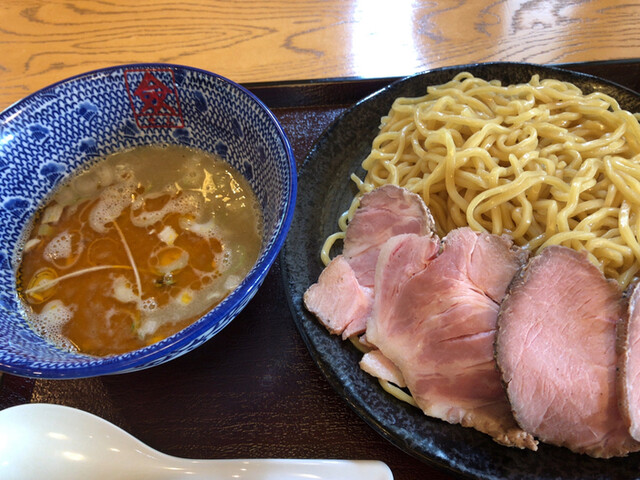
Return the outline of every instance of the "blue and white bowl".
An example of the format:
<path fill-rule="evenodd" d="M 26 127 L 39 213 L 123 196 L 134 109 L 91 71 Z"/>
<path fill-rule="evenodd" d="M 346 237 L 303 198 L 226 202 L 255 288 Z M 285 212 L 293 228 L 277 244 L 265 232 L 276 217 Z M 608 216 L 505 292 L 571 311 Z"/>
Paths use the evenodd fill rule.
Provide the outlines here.
<path fill-rule="evenodd" d="M 297 187 L 295 163 L 289 142 L 274 115 L 254 96 L 244 88 L 218 75 L 190 67 L 162 64 L 137 64 L 102 69 L 77 76 L 40 90 L 0 113 L 0 370 L 18 375 L 45 378 L 77 378 L 132 371 L 160 364 L 190 351 L 214 336 L 236 316 L 255 294 L 280 250 L 292 219 Z M 20 238 L 24 225 L 57 184 L 71 173 L 103 156 L 128 148 L 147 144 L 179 144 L 218 154 L 243 174 L 254 188 L 264 213 L 263 249 L 257 263 L 239 287 L 214 309 L 190 326 L 163 341 L 129 353 L 101 358 L 61 350 L 41 338 L 29 327 L 21 313 L 15 286 L 15 273 Z"/>

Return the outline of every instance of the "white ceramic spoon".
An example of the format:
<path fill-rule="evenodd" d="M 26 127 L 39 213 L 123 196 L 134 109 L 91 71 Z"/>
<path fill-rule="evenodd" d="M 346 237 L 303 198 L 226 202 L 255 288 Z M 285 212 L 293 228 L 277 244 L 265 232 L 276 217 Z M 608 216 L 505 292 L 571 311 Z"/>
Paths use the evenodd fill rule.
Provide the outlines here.
<path fill-rule="evenodd" d="M 35 479 L 60 480 L 112 479 L 125 480 L 168 480 L 172 479 L 257 480 L 393 480 L 392 473 L 385 463 L 377 461 L 271 459 L 241 460 L 190 460 L 167 455 L 152 449 L 121 429 L 103 419 L 78 409 L 53 404 L 25 404 L 0 411 L 0 478 L 4 480 L 31 480 Z"/>

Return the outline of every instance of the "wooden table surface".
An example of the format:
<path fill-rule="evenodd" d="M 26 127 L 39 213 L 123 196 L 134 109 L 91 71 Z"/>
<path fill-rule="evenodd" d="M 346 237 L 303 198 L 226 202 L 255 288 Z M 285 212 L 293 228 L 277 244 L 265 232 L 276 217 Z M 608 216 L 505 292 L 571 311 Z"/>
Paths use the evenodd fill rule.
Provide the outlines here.
<path fill-rule="evenodd" d="M 184 64 L 212 71 L 244 84 L 298 80 L 397 77 L 441 66 L 501 60 L 552 64 L 640 58 L 640 5 L 602 0 L 432 1 L 332 0 L 214 1 L 198 0 L 179 2 L 104 0 L 73 1 L 5 0 L 0 2 L 0 109 L 51 83 L 85 71 L 115 64 L 139 62 L 166 62 Z M 168 364 L 137 373 L 80 380 L 36 381 L 4 374 L 0 388 L 0 409 L 26 402 L 60 403 L 91 411 L 119 425 L 149 445 L 168 454 L 196 458 L 283 457 L 379 459 L 389 463 L 397 480 L 424 478 L 442 480 L 457 478 L 456 474 L 434 468 L 397 449 L 367 426 L 328 384 L 311 359 L 288 310 L 279 264 L 275 264 L 260 292 L 238 318 L 220 334 L 195 351 Z M 320 133 L 346 106 L 317 106 L 312 115 L 301 115 L 293 104 L 276 112 L 291 139 L 299 163 Z"/>
<path fill-rule="evenodd" d="M 401 76 L 441 66 L 498 60 L 522 61 L 534 63 L 563 63 L 640 57 L 640 8 L 637 3 L 608 0 L 392 0 L 192 0 L 181 2 L 146 0 L 1 0 L 0 8 L 0 110 L 29 93 L 55 81 L 89 70 L 116 64 L 143 62 L 166 62 L 190 65 L 216 72 L 240 83 L 346 77 L 368 78 Z"/>

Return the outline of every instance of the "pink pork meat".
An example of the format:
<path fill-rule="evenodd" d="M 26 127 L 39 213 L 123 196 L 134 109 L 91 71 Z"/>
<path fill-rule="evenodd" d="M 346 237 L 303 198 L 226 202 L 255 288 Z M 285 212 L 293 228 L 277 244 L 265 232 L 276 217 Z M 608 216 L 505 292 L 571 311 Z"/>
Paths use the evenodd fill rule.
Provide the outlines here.
<path fill-rule="evenodd" d="M 379 379 L 393 383 L 399 387 L 403 388 L 406 387 L 406 383 L 399 369 L 387 358 L 379 350 L 375 349 L 365 353 L 359 363 L 360 368 L 367 373 Z"/>
<path fill-rule="evenodd" d="M 333 259 L 321 274 L 317 283 L 312 285 L 304 294 L 303 299 L 308 310 L 316 315 L 321 322 L 331 333 L 341 335 L 345 340 L 348 336 L 363 334 L 373 301 L 372 295 L 375 267 L 381 245 L 394 235 L 408 233 L 431 236 L 434 229 L 434 220 L 420 197 L 403 188 L 392 185 L 384 185 L 362 196 L 360 204 L 347 228 L 343 253 Z"/>
<path fill-rule="evenodd" d="M 435 231 L 435 223 L 422 198 L 406 189 L 392 185 L 384 185 L 364 195 L 360 200 L 360 204 L 347 228 L 344 243 L 343 254 L 354 270 L 360 284 L 364 286 L 373 287 L 376 264 L 381 246 L 389 239 L 397 235 L 405 233 L 414 233 L 418 235 L 432 235 Z"/>
<path fill-rule="evenodd" d="M 476 233 L 467 227 L 451 231 L 445 239 L 443 252 L 435 258 L 428 238 L 402 234 L 389 240 L 381 250 L 376 270 L 373 310 L 367 324 L 366 338 L 399 368 L 416 403 L 427 415 L 474 428 L 491 436 L 497 443 L 535 450 L 538 446 L 533 437 L 518 427 L 513 417 L 495 365 L 493 345 L 499 304 L 511 279 L 526 260 L 527 253 L 513 245 L 506 237 Z"/>
<path fill-rule="evenodd" d="M 565 247 L 550 246 L 531 259 L 527 266 L 516 276 L 500 309 L 496 339 L 496 357 L 515 417 L 522 428 L 547 443 L 566 447 L 576 452 L 604 458 L 622 455 L 638 449 L 638 445 L 630 436 L 618 407 L 616 388 L 616 324 L 623 315 L 624 304 L 619 286 L 615 281 L 607 280 L 585 255 Z"/>
<path fill-rule="evenodd" d="M 640 304 L 640 283 L 636 283 L 630 290 L 627 314 L 618 325 L 617 331 L 619 360 L 618 361 L 618 391 L 620 398 L 620 406 L 621 412 L 629 428 L 629 433 L 635 440 L 640 441 Z"/>
<path fill-rule="evenodd" d="M 317 283 L 309 287 L 303 297 L 305 305 L 309 311 L 315 314 L 323 325 L 333 334 L 342 335 L 344 339 L 355 333 L 364 331 L 367 319 L 371 310 L 373 299 L 373 288 L 360 286 L 356 278 L 355 273 L 343 256 L 339 255 L 331 261 L 329 265 L 321 272 Z"/>

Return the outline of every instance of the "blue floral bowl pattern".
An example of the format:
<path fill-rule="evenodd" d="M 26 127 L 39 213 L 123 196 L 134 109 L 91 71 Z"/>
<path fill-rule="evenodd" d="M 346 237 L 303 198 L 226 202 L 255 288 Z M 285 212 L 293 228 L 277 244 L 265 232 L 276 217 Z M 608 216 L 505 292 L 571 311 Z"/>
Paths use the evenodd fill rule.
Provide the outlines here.
<path fill-rule="evenodd" d="M 136 64 L 103 69 L 71 78 L 36 92 L 0 113 L 0 370 L 19 375 L 43 378 L 77 378 L 132 371 L 160 364 L 194 349 L 215 335 L 235 317 L 255 294 L 280 250 L 291 222 L 297 189 L 295 162 L 290 145 L 276 118 L 259 100 L 244 88 L 218 75 L 189 67 L 163 64 Z M 192 325 L 159 343 L 125 354 L 100 358 L 64 351 L 43 340 L 26 324 L 15 289 L 15 275 L 22 231 L 25 224 L 54 188 L 66 176 L 105 155 L 128 148 L 147 144 L 180 144 L 218 154 L 242 173 L 250 182 L 261 204 L 264 214 L 263 248 L 258 262 L 239 287 L 214 309 Z"/>

